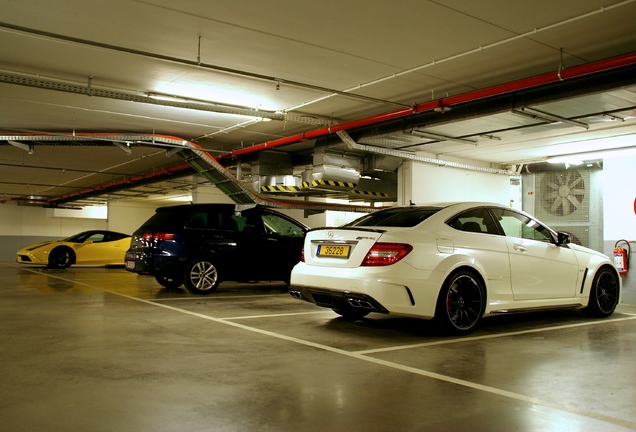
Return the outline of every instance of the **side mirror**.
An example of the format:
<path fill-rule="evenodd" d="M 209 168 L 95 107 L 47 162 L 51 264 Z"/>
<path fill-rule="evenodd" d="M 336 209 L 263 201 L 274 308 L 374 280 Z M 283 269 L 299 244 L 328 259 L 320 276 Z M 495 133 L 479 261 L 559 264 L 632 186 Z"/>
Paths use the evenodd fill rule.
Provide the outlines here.
<path fill-rule="evenodd" d="M 570 242 L 570 238 L 569 233 L 565 232 L 558 232 L 557 235 L 557 245 L 569 244 Z"/>

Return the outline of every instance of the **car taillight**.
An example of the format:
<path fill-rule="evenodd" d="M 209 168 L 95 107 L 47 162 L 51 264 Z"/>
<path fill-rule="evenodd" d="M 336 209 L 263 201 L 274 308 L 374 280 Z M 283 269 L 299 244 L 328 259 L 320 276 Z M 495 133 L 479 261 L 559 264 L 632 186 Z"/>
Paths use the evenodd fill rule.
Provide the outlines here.
<path fill-rule="evenodd" d="M 383 243 L 379 242 L 374 244 L 362 262 L 360 266 L 384 266 L 394 264 L 406 256 L 413 249 L 412 245 L 400 243 Z"/>
<path fill-rule="evenodd" d="M 301 262 L 305 262 L 304 247 L 304 245 L 301 249 L 300 263 Z"/>
<path fill-rule="evenodd" d="M 172 233 L 160 232 L 153 232 L 149 231 L 144 233 L 142 237 L 145 241 L 162 240 L 174 240 L 176 234 Z"/>

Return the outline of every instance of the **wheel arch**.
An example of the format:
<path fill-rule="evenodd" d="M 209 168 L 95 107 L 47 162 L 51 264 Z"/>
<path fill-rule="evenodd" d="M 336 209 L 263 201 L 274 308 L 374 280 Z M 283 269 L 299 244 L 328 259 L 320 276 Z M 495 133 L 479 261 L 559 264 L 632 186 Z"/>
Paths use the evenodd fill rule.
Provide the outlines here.
<path fill-rule="evenodd" d="M 457 272 L 464 270 L 473 272 L 481 282 L 484 289 L 485 300 L 487 305 L 488 290 L 488 286 L 485 268 L 481 265 L 479 261 L 462 254 L 453 254 L 439 264 L 436 270 L 441 271 L 445 274 L 445 276 L 442 282 L 443 283 L 450 277 Z M 443 287 L 440 285 L 439 290 Z"/>
<path fill-rule="evenodd" d="M 488 291 L 487 278 L 485 278 L 483 273 L 477 267 L 465 264 L 455 267 L 449 272 L 444 280 L 444 284 L 449 278 L 462 271 L 467 271 L 473 273 L 474 275 L 481 283 L 484 290 L 484 299 L 483 297 L 484 305 L 484 313 L 485 311 L 485 307 L 488 303 Z"/>
<path fill-rule="evenodd" d="M 185 268 L 187 265 L 196 260 L 208 260 L 212 261 L 218 265 L 223 265 L 225 261 L 224 260 L 222 254 L 216 251 L 204 250 L 200 250 L 186 258 L 183 263 Z"/>
<path fill-rule="evenodd" d="M 436 327 L 444 333 L 458 335 L 467 334 L 473 331 L 486 314 L 487 301 L 487 289 L 484 277 L 473 266 L 465 265 L 456 268 L 448 274 L 441 285 L 436 304 L 434 320 Z M 469 277 L 470 282 L 457 282 Z M 480 311 L 475 307 L 480 303 Z M 477 290 L 470 288 L 477 285 Z"/>
<path fill-rule="evenodd" d="M 73 248 L 66 244 L 62 244 L 56 246 L 52 248 L 47 257 L 47 260 L 54 251 L 59 250 L 65 250 L 69 252 L 70 260 L 69 266 L 72 265 L 76 264 L 77 260 L 77 253 Z"/>
<path fill-rule="evenodd" d="M 617 270 L 613 265 L 605 264 L 599 266 L 592 276 L 591 286 L 587 296 L 587 305 L 581 309 L 584 315 L 595 318 L 605 318 L 612 315 L 618 305 L 620 304 L 622 295 L 622 280 Z M 606 277 L 600 278 L 604 275 L 611 275 L 616 285 L 608 284 Z"/>
<path fill-rule="evenodd" d="M 588 298 L 591 292 L 593 283 L 596 276 L 600 271 L 604 269 L 608 270 L 613 273 L 617 280 L 619 284 L 619 294 L 622 298 L 622 279 L 615 266 L 608 262 L 604 262 L 599 265 L 592 268 L 588 267 L 587 272 L 585 279 L 580 287 L 581 288 L 578 294 L 583 297 Z M 621 299 L 619 296 L 619 304 Z"/>

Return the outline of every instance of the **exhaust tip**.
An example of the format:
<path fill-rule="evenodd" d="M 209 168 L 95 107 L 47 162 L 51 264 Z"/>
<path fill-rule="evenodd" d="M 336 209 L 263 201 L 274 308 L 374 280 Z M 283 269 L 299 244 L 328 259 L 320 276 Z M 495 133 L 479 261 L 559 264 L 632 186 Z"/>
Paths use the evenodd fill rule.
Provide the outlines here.
<path fill-rule="evenodd" d="M 363 300 L 356 299 L 352 298 L 348 298 L 347 301 L 349 305 L 355 308 L 359 309 L 374 310 L 376 309 L 370 302 Z"/>

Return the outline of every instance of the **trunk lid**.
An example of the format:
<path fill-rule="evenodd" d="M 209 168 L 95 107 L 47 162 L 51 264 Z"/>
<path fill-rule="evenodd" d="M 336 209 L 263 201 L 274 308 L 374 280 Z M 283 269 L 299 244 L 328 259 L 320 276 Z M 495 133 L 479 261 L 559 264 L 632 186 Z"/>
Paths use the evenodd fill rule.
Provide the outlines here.
<path fill-rule="evenodd" d="M 374 244 L 378 241 L 385 231 L 381 229 L 341 228 L 322 228 L 310 230 L 307 234 L 304 246 L 304 256 L 305 262 L 309 265 L 348 268 L 354 268 L 359 267 Z"/>

